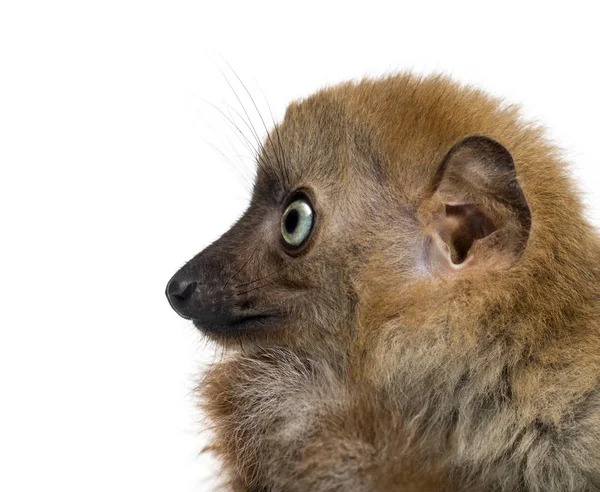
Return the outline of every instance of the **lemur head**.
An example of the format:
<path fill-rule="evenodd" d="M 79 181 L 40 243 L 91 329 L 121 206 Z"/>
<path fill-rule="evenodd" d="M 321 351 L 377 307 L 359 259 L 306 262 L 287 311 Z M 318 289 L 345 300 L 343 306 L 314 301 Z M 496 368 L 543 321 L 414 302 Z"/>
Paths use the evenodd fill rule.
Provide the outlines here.
<path fill-rule="evenodd" d="M 170 305 L 212 339 L 225 342 L 230 339 L 346 353 L 364 325 L 397 314 L 399 293 L 412 292 L 409 302 L 424 310 L 438 302 L 440 283 L 451 289 L 463 279 L 484 281 L 491 273 L 513 269 L 528 247 L 533 218 L 516 169 L 511 147 L 527 153 L 528 139 L 538 139 L 534 131 L 517 141 L 515 110 L 499 108 L 496 102 L 473 90 L 462 88 L 441 77 L 420 80 L 409 75 L 382 80 L 347 84 L 325 90 L 289 107 L 283 121 L 268 135 L 258 162 L 258 171 L 249 208 L 232 228 L 178 271 L 166 286 Z"/>

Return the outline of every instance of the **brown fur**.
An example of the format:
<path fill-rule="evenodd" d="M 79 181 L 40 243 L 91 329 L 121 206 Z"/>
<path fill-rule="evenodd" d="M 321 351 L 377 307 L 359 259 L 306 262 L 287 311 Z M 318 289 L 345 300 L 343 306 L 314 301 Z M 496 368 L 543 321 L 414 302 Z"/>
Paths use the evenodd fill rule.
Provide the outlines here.
<path fill-rule="evenodd" d="M 284 120 L 266 139 L 251 207 L 237 225 L 199 257 L 220 278 L 235 278 L 235 292 L 249 304 L 281 310 L 279 325 L 230 336 L 208 333 L 222 344 L 233 338 L 241 349 L 230 349 L 224 361 L 212 367 L 199 386 L 202 404 L 214 426 L 213 450 L 222 461 L 225 474 L 237 490 L 303 491 L 518 490 L 543 491 L 600 490 L 600 247 L 596 234 L 583 218 L 580 202 L 556 149 L 545 140 L 541 130 L 520 120 L 517 109 L 442 77 L 421 78 L 404 75 L 331 87 L 289 107 Z M 281 198 L 296 188 L 304 188 L 313 196 L 319 222 L 307 248 L 295 257 L 281 251 L 278 237 Z M 463 162 L 480 150 L 455 144 L 470 135 L 484 135 L 500 143 L 512 155 L 519 185 L 508 175 L 473 171 L 462 183 Z M 468 262 L 453 270 L 423 256 L 436 241 L 449 249 L 456 264 L 457 249 L 466 249 Z M 468 197 L 477 209 L 452 205 L 450 196 Z M 465 220 L 478 229 L 464 229 Z"/>

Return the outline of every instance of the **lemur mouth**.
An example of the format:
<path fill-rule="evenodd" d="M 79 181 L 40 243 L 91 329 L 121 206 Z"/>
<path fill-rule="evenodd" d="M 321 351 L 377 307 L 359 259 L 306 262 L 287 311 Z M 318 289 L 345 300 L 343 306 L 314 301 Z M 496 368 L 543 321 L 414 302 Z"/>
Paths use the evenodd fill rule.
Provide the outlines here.
<path fill-rule="evenodd" d="M 178 272 L 171 280 L 167 286 L 166 293 L 172 308 L 185 319 L 192 320 L 194 325 L 204 333 L 208 335 L 214 335 L 218 338 L 255 334 L 266 331 L 273 331 L 278 325 L 277 321 L 283 319 L 283 312 L 277 309 L 271 309 L 264 307 L 252 307 L 257 301 L 246 296 L 234 295 L 230 292 L 214 288 L 214 282 L 205 279 L 201 282 L 188 275 L 184 275 Z"/>
<path fill-rule="evenodd" d="M 209 319 L 205 318 L 192 320 L 195 327 L 207 334 L 214 334 L 222 337 L 246 335 L 253 333 L 273 330 L 281 319 L 280 313 L 272 312 L 265 312 L 263 313 L 255 313 L 244 315 L 237 315 L 231 316 L 223 315 Z"/>

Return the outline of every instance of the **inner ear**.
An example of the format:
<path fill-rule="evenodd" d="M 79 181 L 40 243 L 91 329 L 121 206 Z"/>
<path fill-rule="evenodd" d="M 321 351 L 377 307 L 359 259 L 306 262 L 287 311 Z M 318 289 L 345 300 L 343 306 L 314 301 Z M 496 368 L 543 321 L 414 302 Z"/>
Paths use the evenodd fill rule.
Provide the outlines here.
<path fill-rule="evenodd" d="M 467 265 L 512 260 L 520 256 L 524 250 L 528 239 L 531 223 L 531 214 L 525 197 L 518 181 L 512 155 L 501 144 L 485 136 L 472 136 L 462 140 L 450 150 L 440 165 L 432 183 L 432 192 L 425 206 L 429 212 L 426 227 L 429 238 L 427 256 L 431 264 L 438 267 L 462 268 Z"/>
<path fill-rule="evenodd" d="M 465 204 L 463 205 L 445 205 L 446 222 L 450 222 L 453 226 L 447 227 L 441 230 L 442 234 L 446 234 L 445 242 L 449 246 L 450 254 L 450 258 L 453 264 L 458 265 L 465 261 L 475 241 L 486 237 L 493 233 L 496 229 L 492 220 L 488 217 L 474 204 Z"/>

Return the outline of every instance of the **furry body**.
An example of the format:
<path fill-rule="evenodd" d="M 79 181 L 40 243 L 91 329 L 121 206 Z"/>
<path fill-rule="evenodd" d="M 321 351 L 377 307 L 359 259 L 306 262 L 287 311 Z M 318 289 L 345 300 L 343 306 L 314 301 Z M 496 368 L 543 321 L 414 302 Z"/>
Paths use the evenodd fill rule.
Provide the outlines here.
<path fill-rule="evenodd" d="M 289 107 L 284 120 L 265 142 L 253 203 L 243 221 L 253 221 L 254 227 L 236 225 L 210 253 L 240 257 L 224 275 L 233 276 L 250 250 L 236 241 L 240 235 L 251 245 L 270 240 L 268 227 L 255 232 L 261 222 L 251 214 L 257 206 L 265 218 L 271 212 L 260 200 L 276 183 L 272 161 L 286 161 L 282 188 L 307 187 L 318 197 L 320 223 L 308 251 L 294 259 L 272 252 L 254 254 L 238 275 L 248 282 L 274 265 L 277 278 L 255 295 L 290 308 L 282 328 L 234 335 L 242 348 L 211 368 L 198 387 L 202 405 L 214 425 L 213 450 L 222 461 L 224 472 L 236 490 L 302 491 L 475 490 L 537 491 L 600 490 L 600 244 L 595 232 L 582 217 L 581 204 L 555 148 L 545 140 L 541 130 L 521 121 L 515 108 L 441 77 L 424 78 L 402 75 L 379 80 L 350 83 L 327 89 Z M 440 231 L 438 207 L 432 186 L 444 157 L 457 142 L 470 135 L 486 135 L 509 150 L 531 218 L 522 219 L 492 194 L 469 195 L 497 229 L 495 242 L 474 234 L 465 250 L 472 262 L 439 269 L 423 252 L 430 230 Z"/>

